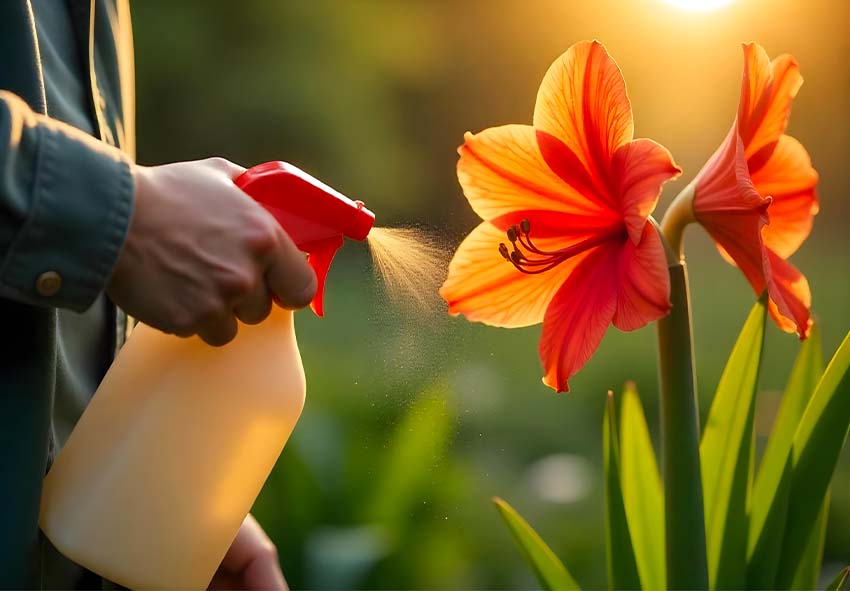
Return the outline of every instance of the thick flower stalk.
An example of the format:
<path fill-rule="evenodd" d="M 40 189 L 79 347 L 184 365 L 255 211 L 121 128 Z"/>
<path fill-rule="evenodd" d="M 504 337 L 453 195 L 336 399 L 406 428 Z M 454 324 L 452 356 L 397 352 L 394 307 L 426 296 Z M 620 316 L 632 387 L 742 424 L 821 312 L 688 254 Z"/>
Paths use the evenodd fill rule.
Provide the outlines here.
<path fill-rule="evenodd" d="M 655 207 L 663 184 L 681 173 L 667 149 L 649 139 L 634 139 L 631 107 L 620 69 L 599 42 L 581 42 L 571 47 L 548 70 L 539 89 L 532 125 L 508 125 L 466 134 L 457 169 L 458 179 L 472 208 L 484 221 L 465 238 L 450 264 L 448 277 L 440 292 L 453 315 L 463 314 L 470 320 L 503 327 L 522 327 L 544 322 L 539 351 L 545 374 L 544 382 L 557 391 L 569 391 L 568 381 L 596 350 L 610 324 L 622 330 L 635 330 L 669 312 L 669 278 L 662 240 L 649 218 Z"/>
<path fill-rule="evenodd" d="M 744 71 L 737 117 L 725 140 L 697 176 L 693 185 L 693 216 L 711 235 L 725 259 L 739 267 L 757 294 L 768 291 L 770 315 L 783 330 L 797 333 L 801 339 L 807 338 L 812 322 L 810 317 L 811 295 L 807 280 L 799 270 L 787 261 L 810 233 L 818 205 L 815 189 L 819 178 L 801 142 L 784 133 L 789 119 L 791 103 L 802 83 L 798 65 L 792 56 L 784 54 L 771 61 L 761 46 L 752 43 L 744 45 Z"/>

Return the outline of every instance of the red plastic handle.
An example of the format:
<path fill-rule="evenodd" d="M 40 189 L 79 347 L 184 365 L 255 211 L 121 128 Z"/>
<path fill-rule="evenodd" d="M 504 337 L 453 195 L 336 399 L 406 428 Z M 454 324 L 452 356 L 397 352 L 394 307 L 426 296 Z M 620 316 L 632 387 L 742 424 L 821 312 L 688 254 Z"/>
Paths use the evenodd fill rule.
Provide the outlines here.
<path fill-rule="evenodd" d="M 345 237 L 360 241 L 365 239 L 374 224 L 375 215 L 361 202 L 352 200 L 292 165 L 284 162 L 274 161 L 252 167 L 234 180 L 235 184 L 267 209 L 277 220 L 299 248 L 308 254 L 308 260 L 316 273 L 318 282 L 317 294 L 310 306 L 318 316 L 323 316 L 323 294 L 326 275 L 335 253 L 342 244 Z"/>

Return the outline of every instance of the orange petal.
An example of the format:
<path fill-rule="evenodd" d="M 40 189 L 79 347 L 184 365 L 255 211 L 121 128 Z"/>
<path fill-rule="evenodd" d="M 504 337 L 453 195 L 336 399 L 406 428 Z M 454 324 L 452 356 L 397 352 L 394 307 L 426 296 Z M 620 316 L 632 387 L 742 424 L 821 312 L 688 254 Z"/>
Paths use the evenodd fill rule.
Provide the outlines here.
<path fill-rule="evenodd" d="M 818 204 L 815 190 L 818 180 L 818 176 L 804 147 L 796 139 L 783 134 L 776 144 L 768 160 L 754 170 L 752 159 L 749 164 L 752 181 L 761 195 L 772 197 L 773 201 L 769 208 L 770 224 L 763 229 L 762 234 L 765 245 L 782 258 L 786 258 L 795 252 L 810 233 L 814 216 L 818 211 Z"/>
<path fill-rule="evenodd" d="M 797 332 L 801 340 L 808 337 L 812 324 L 810 315 L 811 301 L 811 294 L 808 282 L 805 277 L 798 269 L 771 250 L 767 249 L 768 260 L 770 267 L 770 272 L 768 292 L 770 297 L 769 310 L 772 317 L 782 329 L 788 332 Z"/>
<path fill-rule="evenodd" d="M 542 321 L 547 307 L 553 296 L 575 265 L 579 257 L 568 260 L 548 272 L 536 275 L 530 275 L 520 272 L 499 254 L 499 244 L 507 241 L 504 232 L 486 221 L 474 229 L 461 244 L 449 266 L 448 276 L 439 293 L 448 304 L 450 315 L 464 314 L 468 320 L 503 327 L 519 327 L 532 325 Z M 554 250 L 562 246 L 562 240 L 549 238 L 536 238 L 535 242 L 540 248 Z"/>
<path fill-rule="evenodd" d="M 734 125 L 724 142 L 697 176 L 693 205 L 695 219 L 709 232 L 725 257 L 740 268 L 757 293 L 761 293 L 766 287 L 764 272 L 766 261 L 761 236 L 762 227 L 767 223 L 767 209 L 771 200 L 762 198 L 755 189 L 750 178 L 744 154 L 743 144 Z"/>
<path fill-rule="evenodd" d="M 661 192 L 662 184 L 680 175 L 682 170 L 674 164 L 672 156 L 668 150 L 659 144 L 649 139 L 639 139 L 620 146 L 615 152 L 612 164 L 613 177 L 618 179 L 618 191 L 622 215 L 633 243 L 638 245 L 645 230 L 646 220 L 654 210 Z"/>
<path fill-rule="evenodd" d="M 616 149 L 633 138 L 633 124 L 631 108 L 620 69 L 601 43 L 584 41 L 572 46 L 552 64 L 544 77 L 538 92 L 533 121 L 534 127 L 558 138 L 577 156 L 594 178 L 608 179 L 610 163 Z"/>
<path fill-rule="evenodd" d="M 598 214 L 601 208 L 583 196 L 551 170 L 542 157 L 533 127 L 520 125 L 507 125 L 488 129 L 477 134 L 465 133 L 465 142 L 459 149 L 460 159 L 457 166 L 458 179 L 471 206 L 482 219 L 490 220 L 516 210 L 527 209 L 558 211 L 577 215 L 592 216 Z"/>
<path fill-rule="evenodd" d="M 598 207 L 605 211 L 618 212 L 617 202 L 610 189 L 602 179 L 594 176 L 588 171 L 584 162 L 560 139 L 544 131 L 537 130 L 536 135 L 541 154 L 547 165 L 566 183 L 575 189 L 583 198 L 591 201 Z"/>
<path fill-rule="evenodd" d="M 670 288 L 669 273 L 663 246 L 659 235 L 653 224 L 645 223 L 641 238 L 636 246 L 631 240 L 625 243 L 619 258 L 617 308 L 612 323 L 620 330 L 629 331 L 638 329 L 668 313 L 671 306 L 669 298 Z"/>
<path fill-rule="evenodd" d="M 738 122 L 748 158 L 777 141 L 786 128 L 790 112 L 791 102 L 796 95 L 803 81 L 796 60 L 788 54 L 783 54 L 771 62 L 765 50 L 757 43 L 744 44 L 744 71 L 738 113 Z"/>
<path fill-rule="evenodd" d="M 613 244 L 598 247 L 584 255 L 552 300 L 545 314 L 539 352 L 545 371 L 544 383 L 559 392 L 569 392 L 568 380 L 585 364 L 598 347 L 617 309 L 617 274 L 619 247 Z"/>

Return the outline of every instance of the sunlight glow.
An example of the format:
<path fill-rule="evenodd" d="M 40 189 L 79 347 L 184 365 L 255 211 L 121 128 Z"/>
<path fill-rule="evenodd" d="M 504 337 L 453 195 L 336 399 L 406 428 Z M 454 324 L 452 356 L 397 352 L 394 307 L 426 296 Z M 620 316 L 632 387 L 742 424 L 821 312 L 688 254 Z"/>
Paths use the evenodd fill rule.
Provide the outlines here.
<path fill-rule="evenodd" d="M 718 9 L 731 4 L 734 0 L 666 0 L 667 3 L 686 10 L 693 11 L 708 11 Z"/>

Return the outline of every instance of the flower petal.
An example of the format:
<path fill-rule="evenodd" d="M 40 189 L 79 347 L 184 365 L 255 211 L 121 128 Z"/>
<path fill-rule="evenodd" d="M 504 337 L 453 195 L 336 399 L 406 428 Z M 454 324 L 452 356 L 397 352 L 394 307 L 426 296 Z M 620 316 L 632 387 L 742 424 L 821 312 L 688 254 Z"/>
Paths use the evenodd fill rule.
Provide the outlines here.
<path fill-rule="evenodd" d="M 738 122 L 748 158 L 777 141 L 786 128 L 790 112 L 791 102 L 796 95 L 803 81 L 796 59 L 787 54 L 780 55 L 772 63 L 763 48 L 755 43 L 744 44 L 744 71 L 738 113 Z"/>
<path fill-rule="evenodd" d="M 562 180 L 547 164 L 541 155 L 533 127 L 521 125 L 507 125 L 487 129 L 477 134 L 466 133 L 464 143 L 459 149 L 460 158 L 457 167 L 458 179 L 472 208 L 482 219 L 487 220 L 521 209 L 557 211 L 577 215 L 592 215 L 599 212 L 600 208 Z"/>
<path fill-rule="evenodd" d="M 617 308 L 613 320 L 614 326 L 623 331 L 635 330 L 667 314 L 671 307 L 669 273 L 663 246 L 658 232 L 651 223 L 645 223 L 641 238 L 637 246 L 631 241 L 626 241 L 619 258 Z"/>
<path fill-rule="evenodd" d="M 534 127 L 560 139 L 581 161 L 593 177 L 608 180 L 610 163 L 616 149 L 633 138 L 633 124 L 631 108 L 621 71 L 601 43 L 584 41 L 574 45 L 552 64 L 544 77 L 538 92 L 533 121 Z"/>
<path fill-rule="evenodd" d="M 544 383 L 559 392 L 569 392 L 568 380 L 585 364 L 598 347 L 617 309 L 617 280 L 619 245 L 607 244 L 587 252 L 580 261 L 552 299 L 545 314 L 539 352 L 545 371 Z"/>
<path fill-rule="evenodd" d="M 805 277 L 798 269 L 771 250 L 767 249 L 768 261 L 770 268 L 769 284 L 768 289 L 770 300 L 768 308 L 771 315 L 780 327 L 787 332 L 797 332 L 801 340 L 808 337 L 812 323 L 810 315 L 811 301 L 811 294 L 808 282 Z"/>
<path fill-rule="evenodd" d="M 611 192 L 602 179 L 595 177 L 588 171 L 584 162 L 560 139 L 544 131 L 536 130 L 536 137 L 542 156 L 546 163 L 565 183 L 575 188 L 577 192 L 603 210 L 617 212 L 616 201 L 611 194 Z"/>
<path fill-rule="evenodd" d="M 767 287 L 764 272 L 766 261 L 761 236 L 762 227 L 767 223 L 767 210 L 771 200 L 762 198 L 756 190 L 750 178 L 744 154 L 743 142 L 737 132 L 737 127 L 733 126 L 726 139 L 697 176 L 693 205 L 695 218 L 710 234 L 727 260 L 740 268 L 758 294 Z"/>
<path fill-rule="evenodd" d="M 618 193 L 623 218 L 633 243 L 638 245 L 644 232 L 647 219 L 654 210 L 661 192 L 662 185 L 669 180 L 678 177 L 682 170 L 675 164 L 669 151 L 658 143 L 648 139 L 638 139 L 620 146 L 614 154 L 612 165 L 613 176 L 618 180 Z"/>
<path fill-rule="evenodd" d="M 503 327 L 519 327 L 533 325 L 543 320 L 546 309 L 553 296 L 578 261 L 579 257 L 568 260 L 546 273 L 531 275 L 520 272 L 499 254 L 499 244 L 507 241 L 504 232 L 485 221 L 474 229 L 461 244 L 449 266 L 448 276 L 439 293 L 448 304 L 450 315 L 464 314 L 468 320 Z M 536 242 L 540 248 L 555 250 L 563 243 L 561 239 L 535 238 Z"/>
<path fill-rule="evenodd" d="M 810 233 L 814 216 L 818 211 L 818 203 L 815 189 L 819 176 L 812 166 L 808 153 L 798 140 L 783 134 L 776 144 L 768 160 L 755 169 L 752 160 L 748 163 L 753 184 L 762 196 L 771 196 L 773 200 L 769 208 L 770 224 L 763 229 L 762 234 L 765 245 L 781 257 L 786 258 L 795 252 Z"/>

